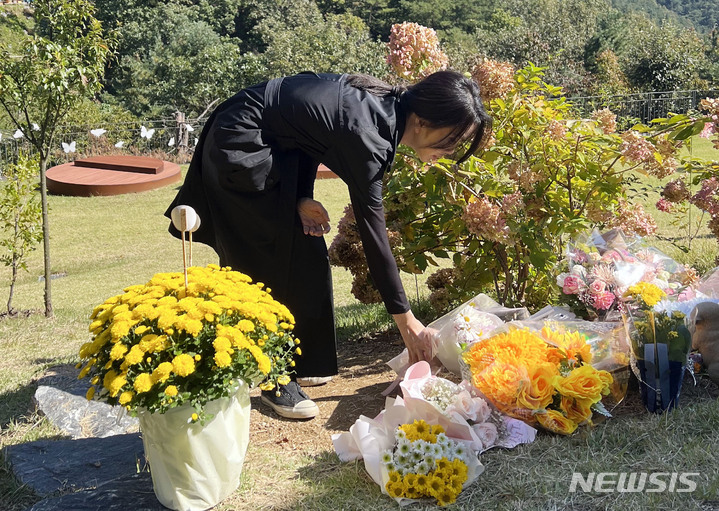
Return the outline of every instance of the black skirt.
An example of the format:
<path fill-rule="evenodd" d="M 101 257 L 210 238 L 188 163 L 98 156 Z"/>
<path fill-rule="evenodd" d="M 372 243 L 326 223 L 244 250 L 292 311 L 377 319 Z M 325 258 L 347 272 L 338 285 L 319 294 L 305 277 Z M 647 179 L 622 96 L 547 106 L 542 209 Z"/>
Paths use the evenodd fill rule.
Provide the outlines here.
<path fill-rule="evenodd" d="M 263 138 L 262 127 L 263 106 L 278 89 L 280 80 L 274 80 L 241 92 L 221 105 L 209 119 L 201 135 L 183 186 L 166 212 L 166 217 L 178 205 L 191 205 L 201 217 L 201 228 L 193 234 L 195 240 L 210 245 L 218 254 L 220 264 L 249 275 L 256 282 L 262 282 L 271 289 L 271 296 L 289 308 L 296 320 L 295 335 L 300 339 L 302 355 L 295 358 L 297 377 L 337 375 L 336 341 L 331 274 L 325 238 L 305 235 L 296 209 L 299 173 L 316 164 L 298 150 L 281 150 Z M 170 232 L 178 238 L 181 234 L 170 224 Z"/>

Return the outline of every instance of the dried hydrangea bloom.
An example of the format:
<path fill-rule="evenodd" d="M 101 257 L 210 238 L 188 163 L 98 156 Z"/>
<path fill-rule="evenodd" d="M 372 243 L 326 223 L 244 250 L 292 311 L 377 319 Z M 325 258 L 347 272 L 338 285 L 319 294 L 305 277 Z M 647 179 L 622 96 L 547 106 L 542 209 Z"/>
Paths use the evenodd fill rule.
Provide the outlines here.
<path fill-rule="evenodd" d="M 437 71 L 446 69 L 448 62 L 448 56 L 439 48 L 439 41 L 434 30 L 415 23 L 406 22 L 399 24 L 395 24 L 391 27 L 388 47 L 389 51 L 387 62 L 396 74 L 410 81 L 417 81 Z"/>
<path fill-rule="evenodd" d="M 505 98 L 515 85 L 514 79 L 515 69 L 510 63 L 491 60 L 485 60 L 474 67 L 471 74 L 473 79 L 479 84 L 481 97 L 484 102 L 499 98 L 501 99 Z"/>
<path fill-rule="evenodd" d="M 700 101 L 700 108 L 704 111 L 708 112 L 711 116 L 719 115 L 719 98 L 706 98 Z"/>
<path fill-rule="evenodd" d="M 550 139 L 554 141 L 560 141 L 565 137 L 567 132 L 567 128 L 565 124 L 556 120 L 552 120 L 546 129 L 547 134 Z"/>
<path fill-rule="evenodd" d="M 623 142 L 619 150 L 626 160 L 639 163 L 645 162 L 652 157 L 656 149 L 652 143 L 635 130 L 629 130 L 621 135 Z"/>
<path fill-rule="evenodd" d="M 684 180 L 680 179 L 676 179 L 667 183 L 661 193 L 664 198 L 670 202 L 677 203 L 688 199 L 692 196 Z"/>
<path fill-rule="evenodd" d="M 719 182 L 714 176 L 712 178 L 702 181 L 700 190 L 689 199 L 691 203 L 698 207 L 701 210 L 709 212 L 713 217 L 719 215 L 719 203 L 717 200 L 717 191 L 719 188 Z"/>
<path fill-rule="evenodd" d="M 673 212 L 674 207 L 673 203 L 664 198 L 658 200 L 656 204 L 656 208 L 660 211 L 669 213 Z"/>
<path fill-rule="evenodd" d="M 609 227 L 612 228 L 619 228 L 625 233 L 629 234 L 633 233 L 642 236 L 648 236 L 656 232 L 657 225 L 653 218 L 644 209 L 641 204 L 636 203 L 630 204 L 626 200 L 620 199 L 618 208 L 615 212 L 615 218 Z"/>
<path fill-rule="evenodd" d="M 488 240 L 506 244 L 510 242 L 509 231 L 504 214 L 500 207 L 484 197 L 467 204 L 462 217 L 466 224 L 469 231 L 477 236 Z"/>
<path fill-rule="evenodd" d="M 592 113 L 592 119 L 596 120 L 600 128 L 606 134 L 616 133 L 616 115 L 608 108 L 603 108 Z"/>

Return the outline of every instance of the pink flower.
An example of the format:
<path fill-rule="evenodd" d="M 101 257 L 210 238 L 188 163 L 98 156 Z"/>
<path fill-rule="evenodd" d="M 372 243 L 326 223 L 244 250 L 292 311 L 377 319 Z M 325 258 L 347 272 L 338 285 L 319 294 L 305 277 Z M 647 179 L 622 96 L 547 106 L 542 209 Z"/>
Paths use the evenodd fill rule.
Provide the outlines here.
<path fill-rule="evenodd" d="M 673 209 L 673 204 L 663 197 L 662 199 L 658 200 L 656 204 L 656 208 L 660 211 L 664 212 L 671 213 Z"/>
<path fill-rule="evenodd" d="M 582 250 L 578 249 L 571 254 L 573 261 L 578 264 L 582 264 L 587 262 L 588 258 L 587 253 Z"/>
<path fill-rule="evenodd" d="M 702 131 L 699 136 L 702 138 L 704 138 L 708 139 L 713 135 L 714 131 L 714 127 L 713 123 L 709 122 L 707 124 L 706 122 Z"/>
<path fill-rule="evenodd" d="M 487 449 L 495 444 L 498 436 L 498 432 L 496 427 L 493 423 L 489 422 L 483 422 L 485 423 L 476 424 L 472 426 L 474 433 L 478 436 L 481 441 L 483 445 L 483 449 Z"/>
<path fill-rule="evenodd" d="M 613 304 L 615 300 L 615 294 L 606 291 L 598 295 L 594 295 L 592 301 L 595 308 L 599 310 L 608 310 Z"/>
<path fill-rule="evenodd" d="M 592 295 L 598 295 L 603 294 L 606 290 L 606 284 L 604 281 L 600 280 L 594 280 L 589 287 L 589 293 Z"/>
<path fill-rule="evenodd" d="M 481 398 L 475 398 L 466 390 L 462 390 L 454 395 L 451 403 L 447 406 L 446 411 L 448 413 L 455 412 L 462 416 L 465 419 L 473 421 L 477 421 L 479 416 L 484 416 L 483 407 L 488 409 L 487 403 Z"/>
<path fill-rule="evenodd" d="M 584 287 L 584 283 L 577 277 L 572 275 L 568 275 L 564 280 L 562 292 L 565 294 L 578 294 Z"/>

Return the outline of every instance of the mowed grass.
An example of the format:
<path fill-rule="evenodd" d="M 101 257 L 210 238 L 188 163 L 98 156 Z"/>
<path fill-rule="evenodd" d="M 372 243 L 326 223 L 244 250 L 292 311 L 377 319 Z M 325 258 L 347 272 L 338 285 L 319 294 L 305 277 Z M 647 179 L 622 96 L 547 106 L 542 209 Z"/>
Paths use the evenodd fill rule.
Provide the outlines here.
<path fill-rule="evenodd" d="M 540 433 L 535 443 L 510 450 L 496 449 L 481 455 L 486 470 L 450 509 L 719 509 L 719 467 L 715 461 L 719 446 L 719 407 L 715 400 L 706 397 L 682 403 L 681 409 L 657 417 L 647 414 L 620 416 L 567 438 Z M 145 282 L 155 273 L 182 270 L 181 243 L 168 235 L 164 210 L 175 195 L 175 186 L 154 191 L 113 197 L 51 197 L 51 256 L 56 277 L 52 282 L 55 319 L 49 320 L 40 315 L 0 321 L 0 446 L 56 437 L 60 432 L 32 410 L 33 380 L 53 365 L 76 362 L 78 347 L 88 340 L 88 316 L 93 307 L 129 285 Z M 367 476 L 361 462 L 343 463 L 330 451 L 313 457 L 300 453 L 279 457 L 251 444 L 240 489 L 217 509 L 221 511 L 267 509 L 319 510 L 396 509 L 396 503 L 384 496 Z M 574 471 L 586 476 L 591 472 L 697 472 L 695 492 L 668 492 L 568 492 Z M 351 275 L 338 267 L 333 271 L 340 338 L 346 340 L 387 328 L 392 323 L 381 305 L 363 306 L 350 295 Z M 672 224 L 670 216 L 654 211 L 658 183 L 645 179 L 646 196 L 637 195 L 659 222 L 662 250 L 681 261 L 711 267 L 717 251 L 714 237 L 695 238 L 688 253 L 674 246 L 688 243 L 680 227 Z M 42 254 L 40 247 L 29 259 L 29 272 L 22 274 L 13 298 L 15 309 L 43 309 Z M 26 509 L 39 499 L 14 481 L 5 467 L 0 464 L 0 510 L 17 511 Z M 334 225 L 329 244 L 348 199 L 346 188 L 339 180 L 320 180 L 315 195 L 328 209 Z M 200 265 L 218 261 L 212 250 L 197 243 L 193 247 L 193 264 Z M 406 292 L 415 301 L 426 293 L 423 281 L 405 275 Z M 0 267 L 0 303 L 6 303 L 9 270 Z M 701 228 L 698 235 L 707 236 L 708 230 Z M 410 509 L 430 508 L 414 504 Z"/>

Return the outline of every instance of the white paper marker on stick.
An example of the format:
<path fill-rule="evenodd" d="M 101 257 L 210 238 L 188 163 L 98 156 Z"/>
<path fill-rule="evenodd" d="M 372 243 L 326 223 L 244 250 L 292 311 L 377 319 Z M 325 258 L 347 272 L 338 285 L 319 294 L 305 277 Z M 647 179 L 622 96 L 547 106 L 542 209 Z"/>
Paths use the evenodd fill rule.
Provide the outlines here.
<path fill-rule="evenodd" d="M 200 227 L 200 218 L 191 206 L 181 205 L 174 208 L 171 213 L 171 217 L 174 227 L 181 232 L 182 242 L 183 263 L 185 286 L 186 292 L 188 283 L 187 276 L 187 268 L 192 265 L 192 233 Z M 189 232 L 189 265 L 187 260 L 185 244 L 185 232 Z"/>

